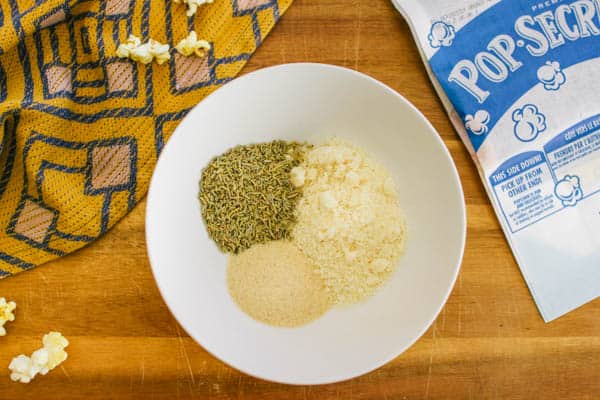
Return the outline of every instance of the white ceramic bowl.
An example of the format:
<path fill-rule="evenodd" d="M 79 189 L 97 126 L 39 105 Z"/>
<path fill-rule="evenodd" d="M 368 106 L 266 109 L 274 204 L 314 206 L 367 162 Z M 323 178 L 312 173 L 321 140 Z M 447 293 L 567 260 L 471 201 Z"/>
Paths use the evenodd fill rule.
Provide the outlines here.
<path fill-rule="evenodd" d="M 374 370 L 402 353 L 420 337 L 435 319 L 447 299 L 457 277 L 465 243 L 465 205 L 457 171 L 442 141 L 432 126 L 417 109 L 392 89 L 365 75 L 335 66 L 315 64 L 287 64 L 260 70 L 232 81 L 205 99 L 188 114 L 178 127 L 164 149 L 152 178 L 147 203 L 146 230 L 148 251 L 155 279 L 165 302 L 188 334 L 213 355 L 231 366 L 256 377 L 289 384 L 320 384 L 345 380 Z M 319 142 L 331 136 L 337 136 L 362 146 L 390 170 L 399 187 L 401 204 L 407 217 L 408 237 L 405 253 L 393 278 L 372 298 L 359 305 L 332 310 L 312 324 L 296 329 L 274 328 L 255 321 L 242 312 L 230 298 L 226 285 L 226 258 L 208 237 L 201 216 L 197 193 L 201 171 L 213 157 L 236 145 L 280 139 Z"/>

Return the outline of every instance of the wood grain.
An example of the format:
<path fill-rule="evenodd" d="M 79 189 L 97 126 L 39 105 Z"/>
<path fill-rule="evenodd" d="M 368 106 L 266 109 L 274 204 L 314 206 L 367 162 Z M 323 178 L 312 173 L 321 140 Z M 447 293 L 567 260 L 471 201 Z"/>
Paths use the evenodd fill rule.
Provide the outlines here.
<path fill-rule="evenodd" d="M 297 0 L 243 72 L 281 63 L 305 61 L 330 63 L 357 69 L 383 81 L 409 99 L 434 123 L 451 152 L 460 172 L 468 208 L 468 241 L 459 280 L 443 312 L 420 341 L 400 357 L 379 370 L 352 381 L 317 387 L 293 387 L 265 382 L 241 374 L 210 356 L 183 332 L 164 305 L 154 283 L 146 257 L 144 234 L 144 202 L 102 239 L 79 252 L 26 273 L 0 282 L 0 295 L 18 301 L 17 320 L 8 326 L 9 335 L 0 339 L 0 400 L 45 399 L 344 399 L 596 399 L 600 398 L 600 301 L 595 301 L 550 324 L 543 324 L 503 236 L 470 158 L 455 134 L 429 82 L 405 22 L 386 0 Z M 13 356 L 37 348 L 44 333 L 52 329 L 60 330 L 70 339 L 69 358 L 62 367 L 28 385 L 10 382 L 6 367 Z"/>

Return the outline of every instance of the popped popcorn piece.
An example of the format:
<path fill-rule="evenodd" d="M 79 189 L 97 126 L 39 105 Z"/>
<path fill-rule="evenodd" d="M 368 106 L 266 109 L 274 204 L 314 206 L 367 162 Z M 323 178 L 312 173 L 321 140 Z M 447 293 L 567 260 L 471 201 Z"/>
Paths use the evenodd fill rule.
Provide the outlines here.
<path fill-rule="evenodd" d="M 141 44 L 141 39 L 133 35 L 130 35 L 125 43 L 120 44 L 117 49 L 116 55 L 121 58 L 129 58 L 134 61 L 144 64 L 150 64 L 155 58 L 158 64 L 162 64 L 171 58 L 169 52 L 170 46 L 151 39 L 146 43 Z"/>
<path fill-rule="evenodd" d="M 195 31 L 191 31 L 186 38 L 182 39 L 175 47 L 177 51 L 181 54 L 185 56 L 190 56 L 192 53 L 199 57 L 204 57 L 211 48 L 210 43 L 205 40 L 198 40 L 197 34 Z"/>
<path fill-rule="evenodd" d="M 9 365 L 9 369 L 11 372 L 10 376 L 11 380 L 16 381 L 23 383 L 28 383 L 34 378 L 37 373 L 36 369 L 30 357 L 22 354 L 12 359 Z"/>
<path fill-rule="evenodd" d="M 147 44 L 148 44 L 149 53 L 154 57 L 159 65 L 163 64 L 165 62 L 171 58 L 169 52 L 170 46 L 167 44 L 162 44 L 152 39 L 150 39 Z"/>
<path fill-rule="evenodd" d="M 148 42 L 132 49 L 130 52 L 128 57 L 134 61 L 139 62 L 143 64 L 147 64 L 151 63 L 154 57 L 150 52 Z"/>
<path fill-rule="evenodd" d="M 18 381 L 22 383 L 29 383 L 38 373 L 44 375 L 67 359 L 67 354 L 64 350 L 69 344 L 68 340 L 59 332 L 50 332 L 44 336 L 42 340 L 44 347 L 33 352 L 31 357 L 22 354 L 14 358 L 9 365 L 9 369 L 11 372 L 10 378 L 14 381 Z"/>
<path fill-rule="evenodd" d="M 128 38 L 125 43 L 121 43 L 118 47 L 116 51 L 116 55 L 121 58 L 126 58 L 130 57 L 131 51 L 140 46 L 141 42 L 140 38 L 139 38 L 134 35 L 130 34 Z"/>
<path fill-rule="evenodd" d="M 64 349 L 69 345 L 69 341 L 59 332 L 52 331 L 47 334 L 43 336 L 43 344 L 45 348 L 59 348 Z"/>
<path fill-rule="evenodd" d="M 68 346 L 69 342 L 60 332 L 50 332 L 43 337 L 43 341 L 44 347 L 48 353 L 48 359 L 46 365 L 50 370 L 54 368 L 60 364 L 67 359 L 67 354 L 63 349 Z"/>
<path fill-rule="evenodd" d="M 5 298 L 0 297 L 0 336 L 6 336 L 6 330 L 3 325 L 8 321 L 14 321 L 15 317 L 13 313 L 16 307 L 16 303 L 12 301 L 7 302 Z"/>
<path fill-rule="evenodd" d="M 34 365 L 36 365 L 39 369 L 39 374 L 46 375 L 50 369 L 48 365 L 49 361 L 49 353 L 46 348 L 42 348 L 32 352 L 31 359 Z"/>
<path fill-rule="evenodd" d="M 196 12 L 199 6 L 213 2 L 213 0 L 174 0 L 175 3 L 179 4 L 183 2 L 183 3 L 187 4 L 188 8 L 187 12 L 186 13 L 187 16 L 193 16 Z"/>

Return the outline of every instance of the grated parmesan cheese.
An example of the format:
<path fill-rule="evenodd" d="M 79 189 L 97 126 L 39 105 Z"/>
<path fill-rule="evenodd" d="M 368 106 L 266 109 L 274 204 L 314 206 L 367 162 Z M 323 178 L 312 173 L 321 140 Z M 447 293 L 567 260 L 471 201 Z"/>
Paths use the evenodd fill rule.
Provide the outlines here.
<path fill-rule="evenodd" d="M 349 304 L 356 303 L 372 295 L 393 273 L 403 252 L 406 231 L 404 217 L 400 208 L 396 188 L 393 180 L 385 169 L 360 149 L 338 139 L 332 139 L 323 145 L 315 147 L 306 154 L 304 162 L 292 174 L 292 181 L 303 187 L 303 195 L 296 208 L 297 223 L 293 232 L 293 239 L 298 248 L 317 266 L 317 270 L 323 279 L 332 302 L 336 304 Z"/>

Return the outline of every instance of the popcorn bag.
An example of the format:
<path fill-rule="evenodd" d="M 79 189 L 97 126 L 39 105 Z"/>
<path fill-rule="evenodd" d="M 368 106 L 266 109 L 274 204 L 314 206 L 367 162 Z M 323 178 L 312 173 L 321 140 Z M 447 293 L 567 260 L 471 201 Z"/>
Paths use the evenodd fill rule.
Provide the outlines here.
<path fill-rule="evenodd" d="M 517 261 L 544 320 L 548 322 L 600 295 L 600 0 L 549 0 L 543 1 L 499 0 L 392 0 L 409 24 L 433 83 L 455 127 L 474 160 L 484 185 Z"/>

